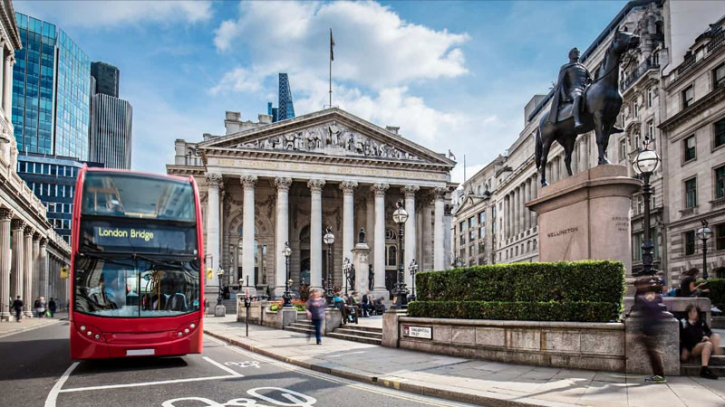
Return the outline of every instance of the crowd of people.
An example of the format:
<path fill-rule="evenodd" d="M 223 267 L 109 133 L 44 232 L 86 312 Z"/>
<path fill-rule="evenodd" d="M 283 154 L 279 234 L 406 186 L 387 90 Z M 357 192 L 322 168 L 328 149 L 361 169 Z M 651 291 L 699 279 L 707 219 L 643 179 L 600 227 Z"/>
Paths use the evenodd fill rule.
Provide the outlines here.
<path fill-rule="evenodd" d="M 52 296 L 47 302 L 44 297 L 37 297 L 33 304 L 32 313 L 37 318 L 41 318 L 45 317 L 54 318 L 55 314 L 58 310 L 58 302 Z M 23 310 L 25 304 L 20 295 L 16 299 L 11 301 L 11 305 L 10 307 L 15 316 L 16 322 L 21 322 Z"/>

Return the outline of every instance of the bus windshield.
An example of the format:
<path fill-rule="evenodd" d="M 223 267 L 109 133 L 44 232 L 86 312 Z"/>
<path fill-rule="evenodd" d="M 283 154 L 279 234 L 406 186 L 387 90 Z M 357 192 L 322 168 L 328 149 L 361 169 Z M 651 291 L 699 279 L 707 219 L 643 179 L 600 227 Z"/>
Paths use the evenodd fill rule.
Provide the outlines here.
<path fill-rule="evenodd" d="M 186 261 L 175 258 L 149 258 L 136 256 L 123 258 L 95 255 L 78 256 L 75 265 L 75 298 L 74 311 L 98 316 L 128 318 L 166 317 L 179 315 L 200 310 L 200 267 L 198 259 L 190 258 Z"/>
<path fill-rule="evenodd" d="M 116 173 L 88 171 L 85 176 L 83 191 L 82 215 L 109 216 L 132 218 L 166 220 L 192 222 L 196 221 L 193 190 L 190 182 L 166 178 L 160 178 L 124 173 Z"/>

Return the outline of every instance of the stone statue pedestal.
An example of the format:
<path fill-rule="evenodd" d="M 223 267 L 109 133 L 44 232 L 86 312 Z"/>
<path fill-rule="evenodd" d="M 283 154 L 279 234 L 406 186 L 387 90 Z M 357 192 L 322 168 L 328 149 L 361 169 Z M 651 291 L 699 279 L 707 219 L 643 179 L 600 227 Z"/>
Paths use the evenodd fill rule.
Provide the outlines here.
<path fill-rule="evenodd" d="M 353 265 L 355 269 L 355 285 L 354 290 L 362 294 L 367 292 L 369 285 L 368 271 L 369 267 L 369 255 L 370 249 L 366 242 L 357 243 L 352 251 L 353 255 Z"/>
<path fill-rule="evenodd" d="M 625 265 L 628 275 L 631 271 L 631 202 L 633 193 L 641 188 L 642 182 L 628 176 L 626 167 L 619 165 L 601 165 L 554 183 L 542 189 L 538 198 L 525 204 L 528 208 L 537 212 L 539 227 L 539 259 L 543 262 L 570 261 L 591 259 L 621 261 Z"/>

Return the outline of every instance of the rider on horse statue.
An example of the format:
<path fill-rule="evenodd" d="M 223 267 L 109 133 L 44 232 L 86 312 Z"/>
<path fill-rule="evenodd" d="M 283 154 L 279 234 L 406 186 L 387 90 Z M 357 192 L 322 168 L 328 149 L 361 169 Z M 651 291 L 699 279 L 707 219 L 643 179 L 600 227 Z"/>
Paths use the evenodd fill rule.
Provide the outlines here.
<path fill-rule="evenodd" d="M 593 82 L 589 71 L 586 66 L 579 62 L 580 54 L 579 48 L 574 47 L 569 53 L 570 62 L 562 66 L 559 73 L 549 117 L 550 123 L 557 123 L 560 105 L 567 103 L 573 103 L 573 108 L 572 113 L 575 123 L 575 128 L 579 129 L 584 126 L 580 118 L 582 96 L 587 86 Z"/>

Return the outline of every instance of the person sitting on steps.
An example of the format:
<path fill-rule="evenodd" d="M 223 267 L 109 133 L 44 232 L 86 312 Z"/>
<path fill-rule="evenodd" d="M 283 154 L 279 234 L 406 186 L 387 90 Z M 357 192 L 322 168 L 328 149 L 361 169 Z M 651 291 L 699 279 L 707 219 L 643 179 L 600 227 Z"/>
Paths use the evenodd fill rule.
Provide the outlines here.
<path fill-rule="evenodd" d="M 701 356 L 701 366 L 700 376 L 709 379 L 717 380 L 718 378 L 708 367 L 711 355 L 714 353 L 719 355 L 723 352 L 720 346 L 720 336 L 712 331 L 705 322 L 700 319 L 700 309 L 693 304 L 689 304 L 685 310 L 687 317 L 680 320 L 680 335 L 682 348 L 681 361 L 686 361 L 692 356 Z"/>

